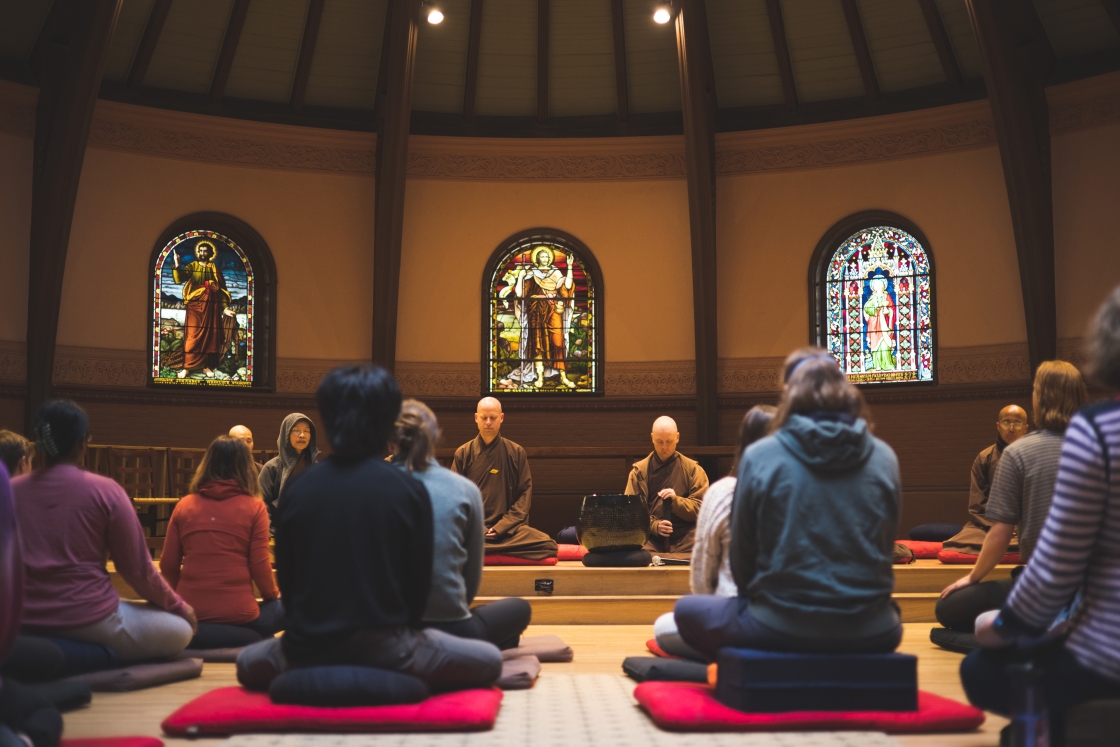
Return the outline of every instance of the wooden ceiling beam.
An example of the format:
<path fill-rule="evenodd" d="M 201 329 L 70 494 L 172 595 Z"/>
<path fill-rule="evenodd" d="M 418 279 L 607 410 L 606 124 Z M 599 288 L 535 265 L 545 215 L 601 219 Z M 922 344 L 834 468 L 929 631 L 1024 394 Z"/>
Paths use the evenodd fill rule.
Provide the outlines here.
<path fill-rule="evenodd" d="M 947 81 L 959 85 L 963 85 L 963 76 L 942 16 L 935 0 L 918 0 L 929 32 L 942 66 Z"/>
<path fill-rule="evenodd" d="M 392 28 L 390 24 L 391 10 L 389 6 L 393 0 L 387 5 L 385 21 L 383 29 L 382 42 L 379 53 L 379 59 L 373 113 L 373 118 L 375 125 L 375 130 L 380 131 L 388 94 L 388 64 Z"/>
<path fill-rule="evenodd" d="M 392 372 L 395 366 L 401 249 L 403 230 L 408 143 L 418 32 L 419 3 L 408 0 L 389 0 L 387 14 L 387 37 L 388 47 L 385 64 L 386 96 L 377 137 L 377 145 L 373 259 L 374 281 L 372 361 Z"/>
<path fill-rule="evenodd" d="M 212 100 L 219 101 L 223 96 L 235 56 L 251 0 L 235 0 L 227 26 L 210 88 L 210 96 Z"/>
<path fill-rule="evenodd" d="M 766 0 L 766 5 L 774 48 L 777 59 L 786 105 L 789 109 L 796 108 L 798 104 L 798 97 L 788 42 L 785 30 L 783 13 L 779 0 Z"/>
<path fill-rule="evenodd" d="M 549 80 L 550 0 L 538 0 L 537 29 L 537 120 L 538 124 L 546 124 L 548 120 L 549 104 Z"/>
<path fill-rule="evenodd" d="M 877 99 L 881 93 L 874 67 L 874 63 L 866 37 L 856 0 L 841 0 L 846 21 L 863 80 L 866 94 L 872 100 Z"/>
<path fill-rule="evenodd" d="M 693 314 L 694 318 L 698 445 L 706 446 L 718 444 L 717 377 L 718 347 L 717 322 L 716 231 L 715 124 L 716 107 L 708 27 L 703 0 L 677 0 L 675 24 L 683 119 L 692 265 Z"/>
<path fill-rule="evenodd" d="M 1102 3 L 1112 22 L 1118 33 L 1120 33 L 1120 0 L 1101 0 Z"/>
<path fill-rule="evenodd" d="M 474 120 L 478 77 L 480 44 L 482 21 L 483 0 L 472 0 L 470 10 L 468 43 L 463 108 L 463 121 L 468 124 Z"/>
<path fill-rule="evenodd" d="M 137 89 L 141 87 L 169 13 L 172 0 L 155 0 L 138 47 L 131 64 L 127 78 L 128 88 Z"/>
<path fill-rule="evenodd" d="M 325 0 L 310 0 L 302 38 L 300 51 L 290 97 L 290 105 L 292 109 L 297 111 L 302 108 L 308 83 L 320 25 L 325 4 Z"/>
<path fill-rule="evenodd" d="M 37 406 L 51 397 L 54 359 L 67 253 L 74 209 L 88 136 L 109 46 L 123 0 L 57 0 L 51 11 L 50 27 L 37 51 L 40 74 L 34 136 L 26 356 L 25 432 L 30 433 Z"/>
<path fill-rule="evenodd" d="M 1030 3 L 1013 0 L 966 0 L 978 44 L 1002 162 L 1016 245 L 1032 373 L 1042 361 L 1056 358 L 1056 305 L 1051 154 L 1048 109 L 1044 86 L 1050 69 L 1046 52 L 1048 42 L 1039 35 L 1039 25 Z"/>
<path fill-rule="evenodd" d="M 627 122 L 629 118 L 628 99 L 628 76 L 626 56 L 625 33 L 623 6 L 622 0 L 611 0 L 613 41 L 616 79 L 617 113 L 619 122 Z"/>

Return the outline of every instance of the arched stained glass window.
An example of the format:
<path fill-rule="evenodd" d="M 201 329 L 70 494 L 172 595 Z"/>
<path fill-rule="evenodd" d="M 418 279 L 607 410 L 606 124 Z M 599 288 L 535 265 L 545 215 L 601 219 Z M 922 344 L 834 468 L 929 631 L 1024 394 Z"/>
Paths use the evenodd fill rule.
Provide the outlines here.
<path fill-rule="evenodd" d="M 601 392 L 602 372 L 601 344 L 602 287 L 598 266 L 587 247 L 570 235 L 553 229 L 537 229 L 517 234 L 506 241 L 495 251 L 486 267 L 483 291 L 484 341 L 483 358 L 483 393 L 595 394 Z"/>
<path fill-rule="evenodd" d="M 852 383 L 871 384 L 935 381 L 935 343 L 932 264 L 926 243 L 917 229 L 899 216 L 866 213 L 838 224 L 820 245 L 816 283 L 817 315 L 815 342 L 830 351 Z"/>
<path fill-rule="evenodd" d="M 150 380 L 154 386 L 260 388 L 271 384 L 272 336 L 269 325 L 273 315 L 271 305 L 274 272 L 262 240 L 252 229 L 227 215 L 188 216 L 167 230 L 155 249 L 151 273 Z"/>

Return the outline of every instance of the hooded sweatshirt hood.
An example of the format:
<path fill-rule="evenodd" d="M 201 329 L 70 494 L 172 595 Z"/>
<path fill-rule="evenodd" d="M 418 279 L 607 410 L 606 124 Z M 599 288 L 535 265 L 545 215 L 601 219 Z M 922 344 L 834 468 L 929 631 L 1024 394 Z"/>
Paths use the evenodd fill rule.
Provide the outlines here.
<path fill-rule="evenodd" d="M 225 500 L 233 497 L 246 494 L 246 492 L 239 484 L 236 479 L 229 479 L 211 480 L 200 486 L 198 493 L 201 497 L 212 500 L 219 501 Z"/>
<path fill-rule="evenodd" d="M 310 429 L 310 436 L 308 445 L 305 450 L 310 456 L 310 463 L 314 464 L 320 454 L 317 445 L 317 431 L 314 422 L 308 417 L 301 413 L 292 413 L 285 417 L 282 423 L 277 443 L 282 473 L 280 484 L 281 489 L 297 463 L 301 455 L 290 443 L 290 433 L 299 421 L 306 421 Z"/>
<path fill-rule="evenodd" d="M 835 474 L 853 471 L 863 465 L 871 455 L 874 445 L 865 420 L 847 418 L 838 413 L 813 413 L 809 415 L 793 415 L 775 435 L 781 444 L 809 469 L 816 473 Z"/>

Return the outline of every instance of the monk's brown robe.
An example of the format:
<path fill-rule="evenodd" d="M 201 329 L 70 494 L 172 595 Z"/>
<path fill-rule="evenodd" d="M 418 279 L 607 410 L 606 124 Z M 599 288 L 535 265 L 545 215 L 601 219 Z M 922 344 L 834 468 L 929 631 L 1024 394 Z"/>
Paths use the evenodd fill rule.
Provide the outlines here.
<path fill-rule="evenodd" d="M 697 462 L 676 452 L 663 463 L 654 451 L 649 456 L 633 465 L 625 493 L 640 496 L 646 505 L 650 516 L 649 534 L 645 549 L 652 552 L 671 553 L 691 553 L 695 538 L 696 524 L 702 503 L 701 493 L 708 487 L 707 475 Z M 656 534 L 656 525 L 663 520 L 670 520 L 673 525 L 672 534 L 667 538 Z M 657 494 L 665 488 L 671 488 L 678 498 L 669 505 Z"/>
<path fill-rule="evenodd" d="M 972 466 L 969 506 L 970 517 L 961 532 L 945 542 L 944 548 L 968 554 L 979 554 L 988 531 L 993 523 L 984 516 L 997 465 L 1007 444 L 997 436 L 997 442 L 979 453 Z M 1013 553 L 1018 551 L 1017 541 L 1013 539 L 1008 552 Z"/>
<path fill-rule="evenodd" d="M 532 481 L 526 453 L 521 446 L 498 435 L 488 446 L 480 436 L 456 449 L 451 469 L 474 482 L 482 494 L 486 527 L 498 534 L 495 540 L 486 539 L 485 553 L 508 555 L 535 560 L 557 556 L 557 543 L 544 533 L 530 527 L 527 522 L 532 500 Z"/>

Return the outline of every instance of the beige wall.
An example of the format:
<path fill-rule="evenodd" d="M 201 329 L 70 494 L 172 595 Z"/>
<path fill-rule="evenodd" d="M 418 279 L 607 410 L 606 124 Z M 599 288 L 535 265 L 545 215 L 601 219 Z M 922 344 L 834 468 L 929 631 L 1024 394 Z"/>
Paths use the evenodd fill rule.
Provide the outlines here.
<path fill-rule="evenodd" d="M 24 341 L 26 337 L 29 246 L 31 212 L 32 143 L 30 139 L 0 132 L 0 234 L 3 238 L 0 242 L 0 277 L 3 290 L 0 294 L 0 341 Z"/>
<path fill-rule="evenodd" d="M 370 178 L 213 164 L 90 148 L 87 153 L 76 205 L 65 279 L 57 344 L 122 349 L 145 349 L 149 295 L 148 265 L 155 241 L 173 220 L 197 211 L 220 211 L 234 215 L 254 227 L 269 244 L 278 274 L 277 353 L 279 357 L 357 359 L 369 356 L 372 343 L 372 248 L 374 181 Z"/>

